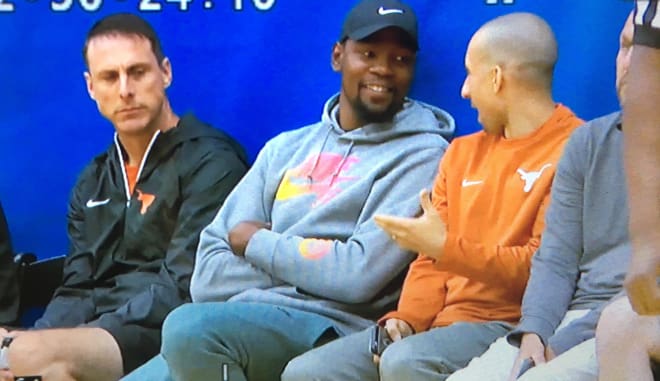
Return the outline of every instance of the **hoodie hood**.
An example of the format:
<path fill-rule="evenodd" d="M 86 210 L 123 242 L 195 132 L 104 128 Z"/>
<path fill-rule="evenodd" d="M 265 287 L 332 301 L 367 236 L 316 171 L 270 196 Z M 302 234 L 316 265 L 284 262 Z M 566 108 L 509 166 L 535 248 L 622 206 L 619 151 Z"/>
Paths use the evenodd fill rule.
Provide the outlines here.
<path fill-rule="evenodd" d="M 351 131 L 344 131 L 340 126 L 337 117 L 339 105 L 339 94 L 335 94 L 325 104 L 322 116 L 322 123 L 329 126 L 336 133 L 340 135 L 338 139 L 346 139 L 356 142 L 364 142 L 379 143 L 398 137 L 412 134 L 425 133 L 439 134 L 449 142 L 453 136 L 455 131 L 455 122 L 453 117 L 447 112 L 437 107 L 418 101 L 407 98 L 404 101 L 403 109 L 396 114 L 391 122 L 379 123 L 371 123 Z"/>
<path fill-rule="evenodd" d="M 243 148 L 237 141 L 225 133 L 201 121 L 191 114 L 185 114 L 180 118 L 176 128 L 171 129 L 161 134 L 158 144 L 161 151 L 167 153 L 176 146 L 187 141 L 203 138 L 212 138 L 220 140 L 230 146 L 238 153 L 241 160 L 246 164 L 248 160 Z"/>

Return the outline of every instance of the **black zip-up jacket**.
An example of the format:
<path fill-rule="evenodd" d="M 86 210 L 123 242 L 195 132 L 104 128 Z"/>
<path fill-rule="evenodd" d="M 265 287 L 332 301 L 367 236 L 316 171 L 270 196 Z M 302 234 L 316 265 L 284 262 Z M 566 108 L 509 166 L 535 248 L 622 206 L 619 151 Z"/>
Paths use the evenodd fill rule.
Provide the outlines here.
<path fill-rule="evenodd" d="M 247 170 L 247 160 L 241 146 L 227 135 L 187 115 L 180 119 L 177 127 L 156 135 L 146 153 L 133 192 L 129 196 L 122 152 L 118 138 L 107 151 L 94 159 L 83 171 L 72 193 L 68 213 L 68 230 L 70 249 L 65 261 L 62 286 L 57 289 L 42 318 L 35 323 L 35 328 L 72 327 L 84 324 L 102 327 L 112 332 L 127 324 L 135 324 L 145 327 L 160 328 L 169 311 L 190 300 L 189 285 L 200 231 L 211 221 L 229 193 Z"/>

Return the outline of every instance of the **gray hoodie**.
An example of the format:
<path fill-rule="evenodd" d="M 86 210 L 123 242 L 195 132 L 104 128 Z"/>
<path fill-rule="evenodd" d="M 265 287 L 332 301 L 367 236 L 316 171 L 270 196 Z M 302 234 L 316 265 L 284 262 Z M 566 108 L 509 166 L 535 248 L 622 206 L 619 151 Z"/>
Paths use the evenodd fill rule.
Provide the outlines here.
<path fill-rule="evenodd" d="M 320 122 L 303 128 L 282 133 L 268 142 L 259 154 L 252 168 L 230 195 L 213 221 L 201 234 L 191 286 L 193 302 L 226 301 L 259 302 L 291 307 L 325 316 L 335 321 L 337 330 L 343 335 L 363 328 L 396 304 L 404 272 L 414 255 L 400 249 L 373 221 L 374 214 L 413 215 L 419 210 L 419 190 L 431 186 L 440 159 L 454 130 L 454 120 L 446 111 L 409 99 L 391 123 L 370 124 L 352 131 L 342 131 L 337 122 L 338 98 L 336 94 L 327 102 Z M 250 239 L 244 258 L 233 255 L 228 242 L 228 233 L 237 223 L 248 220 L 270 222 L 271 230 L 261 229 Z"/>

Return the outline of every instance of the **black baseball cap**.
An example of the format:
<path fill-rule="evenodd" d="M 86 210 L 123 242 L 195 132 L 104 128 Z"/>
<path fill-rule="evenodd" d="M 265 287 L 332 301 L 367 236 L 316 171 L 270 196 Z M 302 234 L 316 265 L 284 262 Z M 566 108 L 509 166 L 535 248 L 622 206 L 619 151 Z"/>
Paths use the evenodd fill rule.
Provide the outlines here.
<path fill-rule="evenodd" d="M 416 50 L 419 50 L 418 39 L 418 29 L 416 16 L 412 8 L 398 0 L 363 0 L 354 7 L 349 13 L 344 22 L 340 38 L 342 42 L 349 38 L 357 41 L 362 40 L 383 29 L 389 27 L 397 27 L 403 30 L 409 38 L 411 46 Z"/>

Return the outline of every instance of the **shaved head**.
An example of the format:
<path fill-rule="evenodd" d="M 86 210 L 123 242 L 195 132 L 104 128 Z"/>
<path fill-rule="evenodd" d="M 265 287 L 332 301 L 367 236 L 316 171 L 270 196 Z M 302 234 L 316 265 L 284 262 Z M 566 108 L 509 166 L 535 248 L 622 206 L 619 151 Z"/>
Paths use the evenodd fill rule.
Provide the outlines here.
<path fill-rule="evenodd" d="M 484 24 L 475 34 L 470 43 L 479 59 L 493 65 L 499 65 L 511 75 L 519 79 L 521 84 L 540 85 L 551 90 L 554 67 L 558 58 L 557 43 L 553 31 L 543 19 L 531 13 L 513 13 L 498 17 Z"/>

